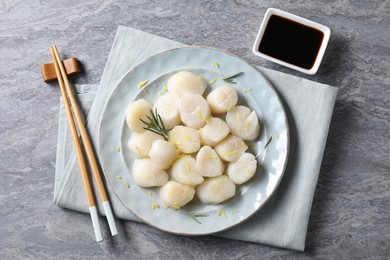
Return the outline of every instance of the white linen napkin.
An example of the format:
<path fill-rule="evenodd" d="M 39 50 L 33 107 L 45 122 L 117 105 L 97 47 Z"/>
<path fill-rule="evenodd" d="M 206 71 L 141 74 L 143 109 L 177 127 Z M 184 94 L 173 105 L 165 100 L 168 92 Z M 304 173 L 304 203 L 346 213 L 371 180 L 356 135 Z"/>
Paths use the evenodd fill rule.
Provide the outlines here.
<path fill-rule="evenodd" d="M 287 168 L 279 187 L 265 207 L 248 220 L 236 227 L 216 234 L 218 236 L 303 251 L 305 246 L 305 241 L 312 202 L 319 173 L 332 113 L 337 92 L 336 88 L 265 68 L 257 68 L 273 85 L 281 98 L 288 117 L 291 141 Z M 119 26 L 101 81 L 99 85 L 85 85 L 75 86 L 82 109 L 87 116 L 87 126 L 94 146 L 98 151 L 98 141 L 99 121 L 104 105 L 113 89 L 121 78 L 136 64 L 142 60 L 156 53 L 172 48 L 183 46 L 183 44 L 131 28 Z M 60 110 L 55 180 L 54 197 L 54 203 L 61 207 L 87 213 L 88 209 L 81 178 L 75 158 L 70 134 L 67 125 L 65 113 L 61 102 Z M 140 221 L 124 207 L 111 189 L 110 185 L 106 185 L 115 216 L 127 220 Z M 100 204 L 99 213 L 105 215 Z"/>

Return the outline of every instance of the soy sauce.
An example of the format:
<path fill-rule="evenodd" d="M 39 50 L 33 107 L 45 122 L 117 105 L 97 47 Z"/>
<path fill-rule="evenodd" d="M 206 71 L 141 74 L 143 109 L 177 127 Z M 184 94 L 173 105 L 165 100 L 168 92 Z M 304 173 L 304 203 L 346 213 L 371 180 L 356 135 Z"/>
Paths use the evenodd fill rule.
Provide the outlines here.
<path fill-rule="evenodd" d="M 277 15 L 271 15 L 268 22 L 258 49 L 262 53 L 291 64 L 307 69 L 311 69 L 313 66 L 320 49 L 324 36 L 323 32 L 316 29 Z"/>

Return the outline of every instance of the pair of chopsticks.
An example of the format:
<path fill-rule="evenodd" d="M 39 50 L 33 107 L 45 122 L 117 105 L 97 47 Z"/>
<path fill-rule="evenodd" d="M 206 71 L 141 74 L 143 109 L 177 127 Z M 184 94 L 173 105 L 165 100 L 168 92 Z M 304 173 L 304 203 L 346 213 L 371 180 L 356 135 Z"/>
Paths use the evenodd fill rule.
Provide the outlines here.
<path fill-rule="evenodd" d="M 64 105 L 73 142 L 76 153 L 86 195 L 93 226 L 97 242 L 98 241 L 102 241 L 102 236 L 98 218 L 95 199 L 93 193 L 93 188 L 89 178 L 86 162 L 84 155 L 82 144 L 84 144 L 84 150 L 87 157 L 90 168 L 95 179 L 106 216 L 112 236 L 117 235 L 117 230 L 111 208 L 101 176 L 94 152 L 83 120 L 81 116 L 80 110 L 72 90 L 62 61 L 58 52 L 57 48 L 54 44 L 50 49 L 56 73 L 60 88 L 61 94 L 63 98 Z"/>

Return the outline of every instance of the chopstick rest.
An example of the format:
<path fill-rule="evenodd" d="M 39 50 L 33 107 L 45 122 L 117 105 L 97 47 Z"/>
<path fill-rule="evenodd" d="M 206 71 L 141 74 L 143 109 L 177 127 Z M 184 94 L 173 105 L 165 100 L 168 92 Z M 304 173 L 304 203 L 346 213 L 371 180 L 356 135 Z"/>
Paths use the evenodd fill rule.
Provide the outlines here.
<path fill-rule="evenodd" d="M 49 63 L 45 64 L 40 64 L 40 65 L 42 76 L 45 82 L 49 82 L 57 79 L 57 76 L 54 64 L 52 63 Z M 78 58 L 68 58 L 70 59 L 63 60 L 63 62 L 66 72 L 68 76 L 72 76 L 79 73 L 80 72 L 79 63 L 77 59 Z"/>

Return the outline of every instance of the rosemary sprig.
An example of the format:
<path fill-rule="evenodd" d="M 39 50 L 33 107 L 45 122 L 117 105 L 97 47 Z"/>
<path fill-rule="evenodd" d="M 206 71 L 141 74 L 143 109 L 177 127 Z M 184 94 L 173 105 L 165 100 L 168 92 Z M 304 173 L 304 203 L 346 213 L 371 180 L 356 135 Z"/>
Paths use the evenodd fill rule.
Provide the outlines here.
<path fill-rule="evenodd" d="M 233 80 L 233 79 L 241 75 L 242 73 L 243 75 L 243 72 L 240 72 L 233 74 L 226 77 L 222 79 L 224 81 L 232 84 L 236 84 L 238 83 Z"/>
<path fill-rule="evenodd" d="M 140 121 L 146 125 L 148 127 L 144 127 L 144 129 L 155 133 L 162 136 L 167 142 L 168 140 L 168 133 L 165 127 L 160 115 L 157 113 L 157 109 L 156 108 L 154 113 L 152 109 L 150 110 L 151 116 L 147 116 L 149 122 L 147 122 L 144 120 L 140 118 Z"/>

